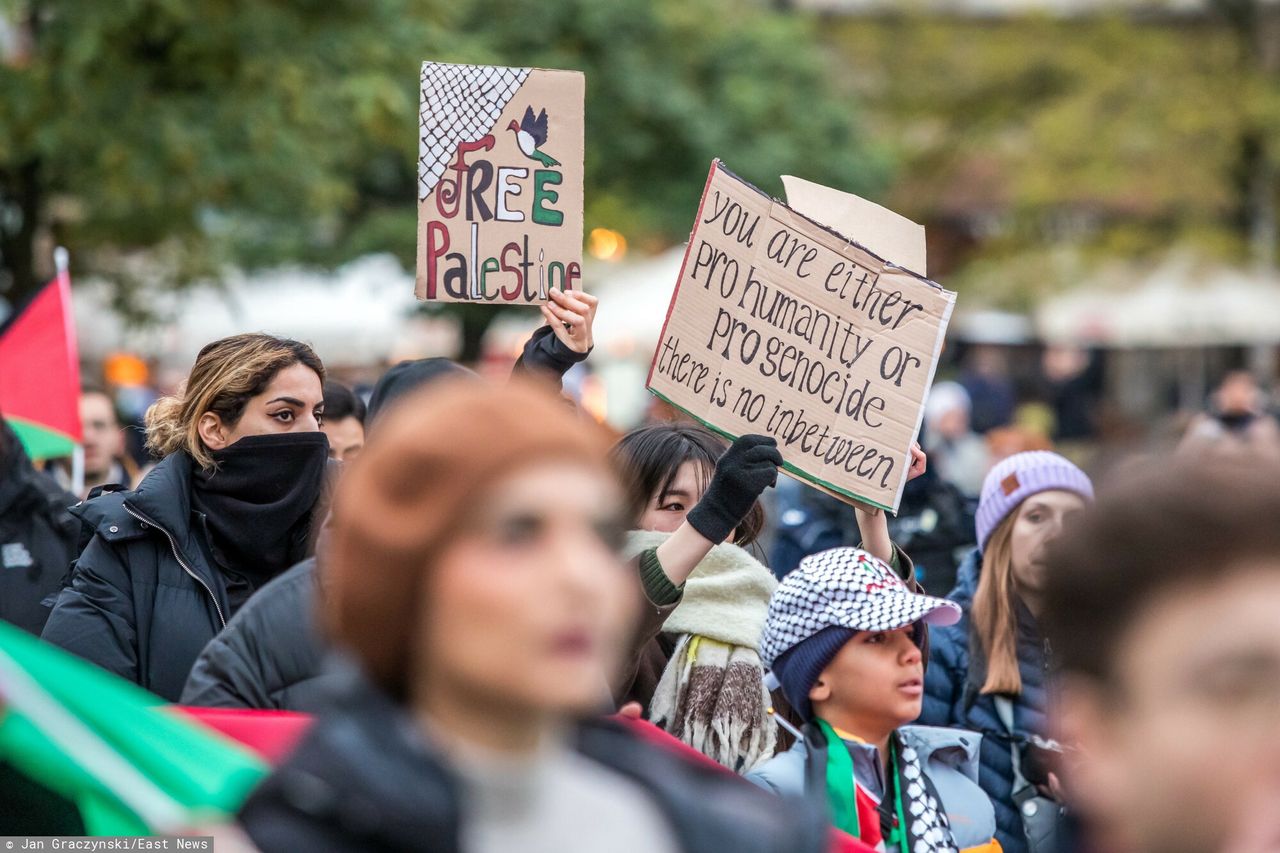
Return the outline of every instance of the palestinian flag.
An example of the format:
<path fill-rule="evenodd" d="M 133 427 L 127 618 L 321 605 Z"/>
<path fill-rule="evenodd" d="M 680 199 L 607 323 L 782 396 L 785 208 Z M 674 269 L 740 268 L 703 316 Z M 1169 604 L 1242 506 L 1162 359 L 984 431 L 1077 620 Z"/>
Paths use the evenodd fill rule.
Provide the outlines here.
<path fill-rule="evenodd" d="M 63 265 L 56 278 L 50 282 L 23 308 L 7 319 L 0 329 L 0 413 L 20 438 L 29 457 L 39 459 L 71 455 L 82 436 L 78 407 L 80 388 L 79 363 L 71 301 L 69 273 Z"/>
<path fill-rule="evenodd" d="M 238 743 L 206 727 L 141 688 L 0 621 L 0 761 L 7 771 L 75 804 L 89 835 L 141 835 L 171 833 L 221 822 L 232 816 L 269 768 L 266 761 Z"/>

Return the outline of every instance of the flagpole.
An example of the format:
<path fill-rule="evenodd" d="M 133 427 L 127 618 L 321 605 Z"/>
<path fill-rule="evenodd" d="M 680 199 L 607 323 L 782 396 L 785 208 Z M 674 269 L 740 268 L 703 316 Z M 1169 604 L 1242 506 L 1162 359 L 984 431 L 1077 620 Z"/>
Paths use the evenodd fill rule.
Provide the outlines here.
<path fill-rule="evenodd" d="M 72 484 L 71 491 L 78 497 L 83 497 L 85 476 L 84 463 L 84 449 L 82 443 L 77 443 L 72 453 Z M 60 286 L 64 289 L 64 293 L 69 295 L 70 282 L 69 275 L 69 252 L 64 246 L 55 246 L 53 256 L 57 278 Z"/>

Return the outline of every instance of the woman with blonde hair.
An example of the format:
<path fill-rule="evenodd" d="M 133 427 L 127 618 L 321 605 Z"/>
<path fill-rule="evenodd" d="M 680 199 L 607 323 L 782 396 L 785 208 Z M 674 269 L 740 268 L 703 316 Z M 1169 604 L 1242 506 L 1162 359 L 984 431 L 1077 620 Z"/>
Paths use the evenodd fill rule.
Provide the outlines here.
<path fill-rule="evenodd" d="M 324 366 L 307 344 L 263 334 L 242 334 L 215 341 L 202 348 L 181 393 L 158 401 L 146 412 L 147 446 L 162 460 L 135 490 L 105 493 L 72 509 L 92 535 L 55 602 L 42 637 L 136 683 L 170 701 L 176 701 L 197 654 L 257 588 L 304 557 L 310 551 L 312 522 L 322 520 L 314 509 L 324 486 L 328 444 L 321 430 Z"/>
<path fill-rule="evenodd" d="M 985 477 L 976 518 L 977 547 L 959 568 L 957 586 L 948 597 L 963 608 L 961 622 L 932 631 L 921 724 L 967 728 L 983 734 L 979 781 L 995 806 L 999 842 L 1007 853 L 1043 850 L 1046 837 L 1053 830 L 1058 810 L 1046 769 L 1038 762 L 1045 732 L 1047 647 L 1038 623 L 1044 580 L 1045 549 L 1069 519 L 1093 501 L 1093 487 L 1085 473 L 1064 457 L 1048 451 L 1026 451 L 1003 459 Z"/>

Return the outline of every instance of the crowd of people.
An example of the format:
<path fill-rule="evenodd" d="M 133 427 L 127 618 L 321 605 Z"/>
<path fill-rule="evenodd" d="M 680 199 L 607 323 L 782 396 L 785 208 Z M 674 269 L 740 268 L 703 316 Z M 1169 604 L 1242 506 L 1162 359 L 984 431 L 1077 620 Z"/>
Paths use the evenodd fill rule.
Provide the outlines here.
<path fill-rule="evenodd" d="M 1280 463 L 1248 450 L 1273 425 L 1230 377 L 1218 413 L 1196 426 L 1182 454 L 1132 466 L 1102 489 L 1067 455 L 1025 447 L 1002 457 L 970 427 L 1001 401 L 988 393 L 979 406 L 960 382 L 934 386 L 898 516 L 838 502 L 778 473 L 784 460 L 773 438 L 746 434 L 731 442 L 688 422 L 656 422 L 617 436 L 560 394 L 560 378 L 592 352 L 593 296 L 555 291 L 508 382 L 495 384 L 444 358 L 404 362 L 387 370 L 366 399 L 328 377 L 320 356 L 304 343 L 263 334 L 239 334 L 206 345 L 179 391 L 146 411 L 147 470 L 131 463 L 110 397 L 95 387 L 83 392 L 85 493 L 75 496 L 30 463 L 13 433 L 0 422 L 0 617 L 175 704 L 312 713 L 315 725 L 244 803 L 237 823 L 261 851 L 392 849 L 614 851 L 1239 851 L 1280 850 L 1280 536 L 1267 520 L 1280 509 Z M 639 719 L 666 733 L 660 742 L 644 736 Z"/>

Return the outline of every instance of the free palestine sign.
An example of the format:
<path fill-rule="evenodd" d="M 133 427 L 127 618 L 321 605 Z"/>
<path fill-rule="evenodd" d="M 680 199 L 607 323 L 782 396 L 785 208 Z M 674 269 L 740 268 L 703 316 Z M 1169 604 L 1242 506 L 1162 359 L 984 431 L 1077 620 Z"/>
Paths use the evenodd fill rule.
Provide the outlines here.
<path fill-rule="evenodd" d="M 544 303 L 552 286 L 566 290 L 580 288 L 583 217 L 583 108 L 586 80 L 580 72 L 424 62 L 421 81 L 416 297 L 425 301 L 533 304 Z"/>
<path fill-rule="evenodd" d="M 647 383 L 649 390 L 719 433 L 732 438 L 752 432 L 776 437 L 788 472 L 836 496 L 897 512 L 907 477 L 911 445 L 916 437 L 956 296 L 904 265 L 924 267 L 923 228 L 862 199 L 792 178 L 786 179 L 789 198 L 806 213 L 774 200 L 725 169 L 717 159 L 711 169 Z M 899 254 L 895 264 L 874 250 Z"/>

